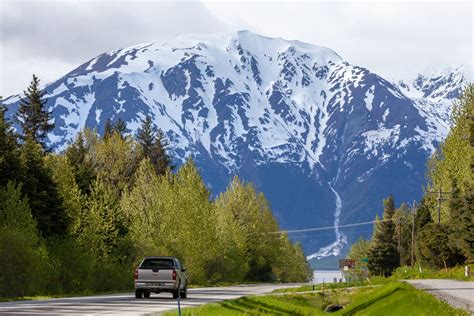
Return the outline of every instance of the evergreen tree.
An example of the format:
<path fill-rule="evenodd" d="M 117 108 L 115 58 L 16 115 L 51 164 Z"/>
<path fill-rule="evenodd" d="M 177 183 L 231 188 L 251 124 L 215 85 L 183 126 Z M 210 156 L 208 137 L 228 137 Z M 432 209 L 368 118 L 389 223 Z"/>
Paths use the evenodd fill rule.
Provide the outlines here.
<path fill-rule="evenodd" d="M 40 80 L 34 75 L 30 85 L 24 93 L 25 97 L 20 102 L 17 115 L 16 116 L 19 123 L 22 129 L 24 141 L 28 139 L 42 145 L 43 149 L 46 149 L 45 139 L 48 133 L 54 128 L 54 124 L 50 122 L 52 113 L 47 111 L 46 106 L 46 100 L 43 99 L 45 93 L 39 89 Z"/>
<path fill-rule="evenodd" d="M 462 229 L 463 251 L 464 254 L 470 263 L 474 263 L 474 182 L 472 182 L 465 196 L 465 201 L 462 213 Z"/>
<path fill-rule="evenodd" d="M 114 125 L 113 125 L 111 120 L 108 118 L 105 123 L 104 129 L 104 133 L 103 138 L 106 139 L 110 137 L 114 132 Z"/>
<path fill-rule="evenodd" d="M 114 132 L 118 133 L 121 137 L 122 138 L 124 138 L 127 130 L 126 123 L 120 118 L 119 118 L 113 127 Z"/>
<path fill-rule="evenodd" d="M 85 134 L 83 132 L 79 132 L 75 140 L 66 150 L 65 155 L 69 163 L 74 169 L 75 181 L 83 193 L 89 194 L 91 185 L 96 176 L 96 173 L 92 161 L 91 157 L 89 155 L 90 148 L 90 144 L 87 143 Z"/>
<path fill-rule="evenodd" d="M 66 231 L 68 224 L 67 216 L 64 209 L 56 186 L 52 178 L 51 171 L 45 165 L 43 151 L 40 145 L 27 138 L 21 149 L 21 159 L 22 163 L 25 167 L 25 176 L 22 190 L 29 200 L 29 203 L 33 216 L 37 222 L 39 230 L 44 237 L 48 237 L 54 235 L 63 235 Z"/>
<path fill-rule="evenodd" d="M 396 226 L 393 220 L 393 217 L 396 211 L 394 203 L 394 199 L 391 194 L 387 199 L 384 200 L 384 211 L 382 220 L 377 226 L 374 236 L 373 241 L 376 243 L 390 243 L 395 246 L 396 244 L 394 237 L 395 230 Z"/>
<path fill-rule="evenodd" d="M 155 127 L 150 116 L 146 116 L 146 118 L 142 122 L 141 127 L 137 130 L 137 134 L 136 136 L 137 140 L 141 147 L 142 153 L 144 156 L 149 158 L 153 149 L 153 146 L 155 142 L 157 131 L 156 125 Z"/>
<path fill-rule="evenodd" d="M 137 134 L 137 139 L 141 149 L 141 154 L 144 158 L 148 158 L 154 167 L 157 174 L 159 175 L 163 175 L 170 169 L 174 168 L 171 163 L 171 157 L 167 153 L 167 148 L 168 144 L 165 135 L 161 129 L 157 129 L 153 124 L 151 119 L 148 115 L 142 122 L 142 125 Z"/>
<path fill-rule="evenodd" d="M 6 185 L 8 181 L 12 180 L 19 181 L 22 177 L 22 168 L 19 156 L 19 149 L 17 137 L 13 130 L 10 122 L 5 117 L 6 108 L 0 103 L 0 186 Z"/>
<path fill-rule="evenodd" d="M 418 238 L 419 258 L 422 263 L 433 268 L 445 268 L 452 267 L 465 261 L 465 258 L 456 246 L 451 244 L 449 241 L 449 228 L 447 224 L 443 223 L 439 224 L 431 223 L 425 226 L 419 233 Z"/>
<path fill-rule="evenodd" d="M 426 198 L 423 198 L 418 206 L 416 213 L 415 220 L 415 231 L 417 232 L 421 231 L 422 228 L 428 224 L 433 222 L 429 206 L 426 202 Z"/>
<path fill-rule="evenodd" d="M 368 268 L 372 274 L 381 275 L 385 277 L 390 275 L 394 269 L 400 265 L 400 256 L 397 250 L 396 244 L 394 240 L 395 226 L 393 222 L 393 217 L 395 213 L 395 206 L 393 196 L 390 196 L 384 200 L 384 208 L 383 221 L 376 224 L 376 230 L 373 237 L 373 243 L 368 255 Z"/>
<path fill-rule="evenodd" d="M 370 249 L 368 259 L 368 267 L 371 274 L 386 277 L 390 276 L 395 269 L 400 265 L 400 260 L 399 255 L 396 248 L 393 244 L 389 243 L 378 243 Z"/>

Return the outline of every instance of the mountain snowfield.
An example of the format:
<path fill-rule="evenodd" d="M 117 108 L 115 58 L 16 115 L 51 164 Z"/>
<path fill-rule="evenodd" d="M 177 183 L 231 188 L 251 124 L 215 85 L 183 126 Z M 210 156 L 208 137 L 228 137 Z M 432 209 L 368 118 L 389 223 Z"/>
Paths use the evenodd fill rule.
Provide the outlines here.
<path fill-rule="evenodd" d="M 390 82 L 362 67 L 350 64 L 330 49 L 296 41 L 265 37 L 248 31 L 241 31 L 233 34 L 183 36 L 166 43 L 148 43 L 105 53 L 85 63 L 46 87 L 49 109 L 53 111 L 56 127 L 49 137 L 49 144 L 61 152 L 84 127 L 95 128 L 102 134 L 106 119 L 124 119 L 131 134 L 135 132 L 144 116 L 150 115 L 169 138 L 171 154 L 178 165 L 192 155 L 214 195 L 223 190 L 234 175 L 253 182 L 267 197 L 283 229 L 298 229 L 312 227 L 335 226 L 333 234 L 301 239 L 309 259 L 341 254 L 345 244 L 357 238 L 356 233 L 339 229 L 339 225 L 369 220 L 382 210 L 381 199 L 393 193 L 398 202 L 420 198 L 426 160 L 449 132 L 449 115 L 452 103 L 468 80 L 466 73 L 457 68 L 430 76 L 420 75 L 412 80 Z M 20 95 L 2 100 L 9 108 L 9 116 L 16 112 Z"/>

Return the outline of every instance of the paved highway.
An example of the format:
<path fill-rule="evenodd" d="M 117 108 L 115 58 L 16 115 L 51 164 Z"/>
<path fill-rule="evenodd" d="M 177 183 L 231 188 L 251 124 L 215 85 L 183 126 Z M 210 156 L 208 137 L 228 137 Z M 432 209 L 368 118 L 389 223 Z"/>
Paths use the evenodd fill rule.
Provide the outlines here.
<path fill-rule="evenodd" d="M 81 297 L 77 297 L 31 301 L 21 301 L 0 303 L 0 315 L 69 315 L 73 314 L 90 315 L 102 314 L 117 315 L 148 315 L 177 308 L 177 304 L 176 300 L 171 299 L 171 294 L 167 293 L 163 293 L 158 295 L 152 293 L 150 299 L 142 299 L 138 300 L 134 298 L 134 293 Z M 181 307 L 187 307 L 196 306 L 208 303 L 222 301 L 228 299 L 232 299 L 248 295 L 255 295 L 269 293 L 276 289 L 288 287 L 294 287 L 300 284 L 265 284 L 263 285 L 250 285 L 206 288 L 197 288 L 188 290 L 188 299 L 181 300 Z"/>
<path fill-rule="evenodd" d="M 446 301 L 450 304 L 455 307 L 466 309 L 470 311 L 474 316 L 474 282 L 469 282 L 441 279 L 423 279 L 421 280 L 408 280 L 407 282 L 413 285 L 417 288 L 422 289 Z"/>

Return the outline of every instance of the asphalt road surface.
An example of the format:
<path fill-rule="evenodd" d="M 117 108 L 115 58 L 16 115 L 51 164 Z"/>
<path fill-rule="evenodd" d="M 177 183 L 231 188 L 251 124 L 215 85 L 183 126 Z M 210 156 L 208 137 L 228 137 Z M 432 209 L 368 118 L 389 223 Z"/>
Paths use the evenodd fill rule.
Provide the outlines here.
<path fill-rule="evenodd" d="M 121 294 L 66 298 L 31 301 L 21 301 L 0 303 L 0 315 L 69 315 L 73 314 L 90 315 L 104 314 L 115 315 L 152 315 L 156 313 L 177 308 L 177 301 L 172 299 L 170 293 L 152 294 L 150 299 L 135 299 L 134 293 Z M 181 307 L 187 307 L 196 306 L 208 303 L 217 302 L 249 295 L 255 295 L 269 293 L 276 289 L 297 286 L 300 284 L 263 284 L 261 285 L 250 285 L 204 288 L 188 289 L 188 299 L 181 300 Z"/>
<path fill-rule="evenodd" d="M 422 280 L 408 280 L 407 282 L 419 289 L 423 289 L 427 292 L 432 294 L 445 301 L 455 307 L 469 310 L 474 315 L 474 282 L 469 282 L 441 279 L 424 279 Z"/>

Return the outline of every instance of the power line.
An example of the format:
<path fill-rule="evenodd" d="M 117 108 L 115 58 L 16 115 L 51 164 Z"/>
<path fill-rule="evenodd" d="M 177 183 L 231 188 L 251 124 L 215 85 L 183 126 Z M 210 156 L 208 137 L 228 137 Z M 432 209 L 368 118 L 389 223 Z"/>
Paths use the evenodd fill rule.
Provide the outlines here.
<path fill-rule="evenodd" d="M 348 224 L 344 225 L 333 226 L 319 227 L 302 229 L 288 230 L 283 230 L 271 232 L 268 233 L 271 234 L 292 233 L 304 232 L 308 232 L 324 230 L 335 229 L 336 227 L 339 228 L 352 227 L 359 226 L 376 223 L 385 222 L 395 220 L 399 219 L 398 218 L 384 219 L 376 220 L 364 222 Z"/>
<path fill-rule="evenodd" d="M 333 233 L 323 234 L 319 234 L 301 235 L 291 236 L 292 239 L 307 238 L 321 237 L 334 236 L 334 231 Z M 344 235 L 355 235 L 359 234 L 372 232 L 372 230 L 356 230 L 358 231 L 348 232 L 344 232 Z"/>

